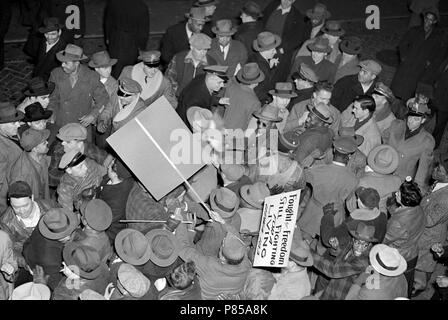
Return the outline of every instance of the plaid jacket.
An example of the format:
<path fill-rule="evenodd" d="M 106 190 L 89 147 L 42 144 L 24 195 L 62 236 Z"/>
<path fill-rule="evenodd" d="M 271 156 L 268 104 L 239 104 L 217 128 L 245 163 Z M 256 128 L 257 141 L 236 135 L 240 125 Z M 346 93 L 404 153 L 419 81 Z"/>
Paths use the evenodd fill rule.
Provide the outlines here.
<path fill-rule="evenodd" d="M 357 276 L 364 272 L 369 265 L 368 253 L 364 254 L 359 257 L 355 257 L 351 252 L 352 246 L 349 244 L 343 254 L 339 255 L 335 260 L 328 260 L 314 252 L 313 251 L 314 267 L 331 279 L 328 285 L 325 289 L 320 299 L 323 300 L 344 300 L 350 288 Z"/>

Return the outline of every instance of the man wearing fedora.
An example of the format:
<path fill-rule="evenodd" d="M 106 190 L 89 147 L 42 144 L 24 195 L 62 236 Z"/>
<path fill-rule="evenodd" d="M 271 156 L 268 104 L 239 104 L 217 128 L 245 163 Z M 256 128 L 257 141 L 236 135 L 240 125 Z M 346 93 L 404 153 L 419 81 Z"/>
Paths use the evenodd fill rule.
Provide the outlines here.
<path fill-rule="evenodd" d="M 293 130 L 304 125 L 307 119 L 309 114 L 309 110 L 308 105 L 315 106 L 321 103 L 325 104 L 329 109 L 332 122 L 330 123 L 330 127 L 333 131 L 336 136 L 338 133 L 341 121 L 341 115 L 338 109 L 335 108 L 330 102 L 331 97 L 332 95 L 333 87 L 330 83 L 326 82 L 322 82 L 316 84 L 313 88 L 312 96 L 308 99 L 302 101 L 294 105 L 291 110 L 288 117 L 284 130 L 285 132 Z"/>
<path fill-rule="evenodd" d="M 234 37 L 234 39 L 239 41 L 245 45 L 248 55 L 254 54 L 253 43 L 257 36 L 260 32 L 264 31 L 264 26 L 260 19 L 263 15 L 260 6 L 256 2 L 252 1 L 246 1 L 241 9 L 240 18 L 242 23 L 239 27 Z"/>
<path fill-rule="evenodd" d="M 215 24 L 216 22 L 214 19 L 214 14 L 217 8 L 218 3 L 219 5 L 219 0 L 197 0 L 193 3 L 193 7 L 196 7 L 203 8 L 205 12 L 205 16 L 207 19 L 203 27 L 203 31 L 201 31 L 212 38 L 213 34 L 212 28 Z"/>
<path fill-rule="evenodd" d="M 59 168 L 65 171 L 57 188 L 58 202 L 61 206 L 70 210 L 79 210 L 84 200 L 82 196 L 84 190 L 91 188 L 97 188 L 100 184 L 104 176 L 107 172 L 106 168 L 91 159 L 86 157 L 86 155 L 75 149 L 67 152 L 63 155 L 59 164 Z"/>
<path fill-rule="evenodd" d="M 377 244 L 370 249 L 369 258 L 370 266 L 374 269 L 374 274 L 368 273 L 361 274 L 354 282 L 346 296 L 345 300 L 393 300 L 397 298 L 407 296 L 407 284 L 403 273 L 407 266 L 406 262 L 402 255 L 395 249 L 384 244 Z M 377 282 L 376 286 L 369 286 L 366 282 L 369 276 L 375 277 Z"/>
<path fill-rule="evenodd" d="M 400 156 L 400 160 L 395 174 L 399 176 L 404 181 L 407 176 L 411 176 L 419 186 L 423 193 L 429 189 L 430 168 L 433 157 L 433 152 L 435 145 L 435 141 L 431 134 L 424 129 L 422 125 L 426 122 L 426 117 L 429 112 L 427 105 L 423 104 L 411 104 L 409 107 L 406 120 L 394 120 L 388 130 L 384 131 L 383 142 L 389 144 L 397 150 Z"/>
<path fill-rule="evenodd" d="M 361 95 L 370 95 L 374 92 L 375 84 L 378 81 L 377 76 L 381 73 L 382 69 L 381 65 L 377 62 L 373 60 L 364 60 L 359 63 L 360 69 L 356 75 L 348 75 L 341 78 L 335 83 L 331 102 L 339 111 L 343 112 L 353 101 L 356 96 Z"/>
<path fill-rule="evenodd" d="M 276 125 L 279 133 L 283 133 L 289 114 L 287 107 L 290 103 L 291 99 L 297 97 L 295 91 L 291 82 L 277 82 L 273 90 L 269 90 L 269 94 L 272 96 L 272 100 L 269 104 L 279 109 L 278 115 L 283 120 Z"/>
<path fill-rule="evenodd" d="M 228 74 L 233 77 L 240 68 L 246 63 L 248 56 L 247 50 L 240 41 L 232 39 L 232 36 L 236 33 L 237 29 L 232 23 L 231 19 L 223 19 L 217 21 L 215 26 L 212 28 L 212 32 L 217 36 L 212 41 L 209 53 L 216 61 L 220 65 L 224 65 L 229 67 Z"/>
<path fill-rule="evenodd" d="M 360 69 L 359 64 L 359 55 L 362 50 L 362 44 L 361 39 L 355 36 L 347 36 L 339 43 L 339 47 L 341 54 L 337 56 L 334 62 L 336 67 L 336 70 L 334 78 L 331 82 L 336 83 L 340 79 L 348 75 L 357 75 Z"/>
<path fill-rule="evenodd" d="M 48 129 L 50 131 L 50 135 L 47 141 L 50 147 L 56 140 L 57 129 L 55 125 L 49 120 L 53 113 L 51 110 L 45 110 L 39 102 L 35 102 L 25 107 L 25 115 L 23 119 L 24 123 L 18 130 L 18 134 L 20 138 L 27 129 L 32 129 L 40 131 Z"/>
<path fill-rule="evenodd" d="M 254 91 L 258 84 L 264 80 L 264 75 L 257 63 L 252 62 L 244 65 L 237 73 L 234 81 L 229 81 L 229 83 L 225 89 L 225 97 L 229 97 L 229 105 L 226 107 L 223 119 L 224 121 L 224 127 L 227 129 L 239 129 L 246 130 L 253 113 L 261 108 L 261 104 Z"/>
<path fill-rule="evenodd" d="M 142 88 L 140 96 L 147 107 L 163 95 L 176 110 L 178 102 L 176 98 L 175 92 L 170 81 L 162 73 L 159 68 L 161 63 L 160 58 L 161 54 L 160 51 L 154 50 L 141 50 L 138 59 L 142 61 L 135 65 L 125 67 L 120 74 L 120 79 L 125 78 L 129 78 L 138 82 Z"/>
<path fill-rule="evenodd" d="M 10 182 L 9 180 L 11 167 L 17 160 L 20 156 L 22 151 L 16 138 L 20 126 L 20 122 L 23 118 L 24 114 L 16 109 L 12 103 L 8 102 L 0 102 L 0 215 L 3 214 L 7 207 L 7 193 Z"/>
<path fill-rule="evenodd" d="M 204 73 L 204 67 L 217 64 L 215 59 L 207 53 L 211 46 L 211 38 L 202 33 L 196 33 L 191 36 L 189 40 L 190 44 L 190 50 L 180 52 L 174 55 L 165 72 L 165 76 L 169 79 L 175 92 L 177 97 L 179 97 L 182 91 L 196 76 Z"/>
<path fill-rule="evenodd" d="M 177 53 L 191 49 L 190 48 L 190 39 L 193 34 L 196 34 L 201 32 L 204 26 L 205 22 L 210 19 L 206 16 L 205 8 L 201 7 L 192 7 L 189 12 L 185 14 L 188 22 L 181 22 L 168 28 L 163 36 L 160 44 L 161 60 L 165 67 L 170 63 L 172 59 Z"/>
<path fill-rule="evenodd" d="M 276 82 L 281 82 L 285 75 L 283 71 L 285 71 L 282 63 L 284 58 L 283 54 L 278 52 L 276 48 L 282 43 L 280 36 L 267 31 L 263 31 L 257 35 L 257 37 L 253 42 L 253 48 L 256 52 L 250 56 L 249 55 L 248 62 L 256 62 L 266 78 L 255 88 L 255 92 L 262 104 L 268 103 L 269 101 L 268 91 L 274 88 Z"/>
<path fill-rule="evenodd" d="M 282 41 L 282 46 L 285 54 L 285 58 L 288 62 L 291 61 L 293 52 L 301 46 L 303 42 L 307 39 L 305 21 L 304 17 L 294 5 L 295 0 L 273 0 L 267 5 L 263 11 L 263 16 L 262 20 L 265 26 L 265 30 L 273 33 L 281 37 Z"/>
<path fill-rule="evenodd" d="M 266 197 L 270 196 L 270 191 L 265 182 L 256 181 L 255 183 L 241 186 L 239 191 L 240 201 L 240 207 L 237 211 L 241 218 L 240 232 L 243 233 L 253 234 L 258 233 L 262 217 L 262 210 L 264 201 Z"/>
<path fill-rule="evenodd" d="M 327 37 L 323 36 L 319 36 L 311 41 L 305 45 L 308 49 L 311 55 L 297 55 L 294 59 L 294 61 L 291 68 L 290 75 L 294 72 L 298 70 L 301 63 L 304 63 L 310 67 L 316 74 L 320 81 L 331 81 L 333 80 L 336 69 L 334 62 L 329 59 L 328 56 L 332 52 L 332 48 Z M 300 52 L 297 54 L 301 54 Z"/>
<path fill-rule="evenodd" d="M 10 182 L 20 181 L 24 181 L 29 184 L 36 199 L 50 199 L 49 181 L 48 170 L 51 157 L 47 156 L 48 149 L 48 138 L 51 132 L 47 129 L 41 130 L 37 130 L 30 128 L 23 133 L 20 142 L 23 150 L 21 155 L 11 168 L 10 177 Z"/>
<path fill-rule="evenodd" d="M 55 123 L 59 127 L 71 122 L 79 122 L 88 129 L 89 133 L 88 138 L 88 142 L 93 140 L 91 125 L 94 124 L 102 108 L 106 106 L 109 100 L 109 97 L 103 85 L 100 81 L 100 76 L 95 72 L 80 63 L 80 61 L 87 58 L 83 53 L 83 49 L 73 44 L 67 44 L 64 50 L 60 51 L 56 54 L 57 59 L 61 62 L 61 67 L 56 68 L 51 72 L 50 81 L 55 83 L 55 89 L 51 94 L 48 109 L 53 110 L 55 118 Z"/>
<path fill-rule="evenodd" d="M 312 97 L 314 90 L 314 86 L 318 83 L 319 79 L 315 72 L 309 67 L 305 64 L 301 63 L 299 67 L 298 71 L 296 71 L 291 74 L 291 78 L 295 86 L 295 90 L 297 97 L 292 98 L 287 108 L 291 112 L 292 108 L 297 104 Z"/>
<path fill-rule="evenodd" d="M 37 53 L 36 61 L 32 76 L 35 77 L 39 77 L 46 82 L 49 79 L 51 71 L 55 68 L 59 66 L 59 62 L 56 57 L 56 53 L 64 49 L 67 43 L 61 36 L 64 25 L 59 23 L 59 19 L 56 17 L 49 17 L 44 19 L 44 25 L 39 28 L 39 32 L 43 34 L 44 38 L 40 40 L 40 44 Z"/>
<path fill-rule="evenodd" d="M 382 82 L 377 82 L 372 96 L 375 101 L 376 108 L 374 113 L 374 117 L 381 135 L 388 129 L 396 117 L 392 111 L 391 106 L 395 99 L 393 94 L 389 87 L 388 87 Z"/>
<path fill-rule="evenodd" d="M 125 5 L 121 0 L 112 0 L 107 2 L 104 19 L 104 29 L 105 41 L 108 47 L 108 50 L 112 57 L 116 58 L 119 61 L 114 65 L 112 73 L 113 77 L 117 79 L 121 72 L 124 66 L 133 65 L 136 61 L 140 49 L 144 49 L 148 43 L 150 24 L 149 9 L 145 2 L 141 0 L 133 0 L 127 1 Z"/>
<path fill-rule="evenodd" d="M 218 96 L 223 94 L 222 90 L 228 78 L 227 72 L 228 66 L 209 65 L 204 67 L 205 74 L 201 74 L 195 77 L 182 91 L 179 97 L 179 105 L 176 111 L 184 122 L 189 126 L 188 120 L 186 116 L 187 114 L 187 110 L 192 106 L 196 106 L 210 110 L 214 112 L 221 109 L 216 108 L 221 104 L 229 104 L 229 98 L 221 98 Z M 224 114 L 220 114 L 221 118 Z"/>
<path fill-rule="evenodd" d="M 311 250 L 312 256 L 314 261 L 313 266 L 330 279 L 328 285 L 320 292 L 316 293 L 320 300 L 341 300 L 345 299 L 353 283 L 354 278 L 364 273 L 369 265 L 369 254 L 374 243 L 379 241 L 374 237 L 375 227 L 368 225 L 361 221 L 356 221 L 350 224 L 348 229 L 352 239 L 345 247 L 340 248 L 341 252 L 336 258 L 331 260 L 321 256 L 316 251 Z"/>
<path fill-rule="evenodd" d="M 307 10 L 306 12 L 306 16 L 305 20 L 307 29 L 306 35 L 309 39 L 313 39 L 323 34 L 322 29 L 324 26 L 326 21 L 331 17 L 331 13 L 328 10 L 325 4 L 320 3 L 316 3 L 314 7 Z"/>
<path fill-rule="evenodd" d="M 338 226 L 344 221 L 345 216 L 344 203 L 352 194 L 355 190 L 359 181 L 356 177 L 347 167 L 350 154 L 354 153 L 357 147 L 353 139 L 345 137 L 337 137 L 333 142 L 333 151 L 334 155 L 332 163 L 328 164 L 322 164 L 313 166 L 305 172 L 306 181 L 312 185 L 313 189 L 311 197 L 298 221 L 298 225 L 301 229 L 305 238 L 310 239 L 315 238 L 320 235 L 320 224 L 323 213 L 322 212 L 323 205 L 327 203 L 334 202 L 339 214 L 335 217 L 335 225 Z"/>
<path fill-rule="evenodd" d="M 49 103 L 49 96 L 53 91 L 55 87 L 55 83 L 47 82 L 43 81 L 40 77 L 35 77 L 30 79 L 28 83 L 27 90 L 24 91 L 24 95 L 27 97 L 17 106 L 17 111 L 25 112 L 25 108 L 29 105 L 36 102 L 40 103 L 45 110 Z"/>

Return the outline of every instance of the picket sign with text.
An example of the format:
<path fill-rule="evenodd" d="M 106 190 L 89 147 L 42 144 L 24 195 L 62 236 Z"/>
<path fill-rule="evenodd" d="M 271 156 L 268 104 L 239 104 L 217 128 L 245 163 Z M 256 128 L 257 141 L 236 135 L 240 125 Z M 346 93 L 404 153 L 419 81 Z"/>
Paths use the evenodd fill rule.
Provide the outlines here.
<path fill-rule="evenodd" d="M 265 198 L 257 246 L 254 259 L 253 266 L 268 267 L 286 267 L 288 264 L 291 246 L 299 205 L 301 190 L 298 190 L 276 195 Z"/>

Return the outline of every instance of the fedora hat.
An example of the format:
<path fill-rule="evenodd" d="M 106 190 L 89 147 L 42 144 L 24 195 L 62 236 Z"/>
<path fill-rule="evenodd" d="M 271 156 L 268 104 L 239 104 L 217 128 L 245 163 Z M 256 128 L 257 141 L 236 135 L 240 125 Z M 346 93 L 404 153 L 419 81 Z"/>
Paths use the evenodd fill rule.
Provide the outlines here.
<path fill-rule="evenodd" d="M 228 219 L 232 217 L 235 213 L 239 207 L 239 199 L 235 193 L 229 189 L 224 187 L 222 188 L 217 188 L 213 190 L 210 195 L 210 203 L 212 210 L 218 212 L 223 219 Z"/>
<path fill-rule="evenodd" d="M 219 36 L 230 36 L 236 33 L 237 29 L 237 28 L 232 25 L 232 21 L 229 19 L 223 19 L 217 21 L 215 26 L 213 27 L 212 28 L 212 32 Z"/>
<path fill-rule="evenodd" d="M 56 17 L 46 17 L 43 22 L 43 26 L 38 29 L 40 33 L 45 33 L 62 29 L 64 28 L 64 25 L 59 23 L 59 19 Z"/>
<path fill-rule="evenodd" d="M 262 182 L 257 182 L 251 185 L 245 185 L 240 188 L 240 196 L 248 203 L 254 207 L 258 209 L 262 209 L 263 203 L 266 197 L 270 196 L 270 192 L 266 184 Z"/>
<path fill-rule="evenodd" d="M 287 132 L 279 133 L 278 137 L 279 145 L 278 143 L 279 151 L 284 152 L 289 152 L 289 150 L 295 150 L 299 145 L 300 136 L 296 131 L 292 130 Z"/>
<path fill-rule="evenodd" d="M 192 7 L 188 13 L 185 13 L 185 17 L 189 19 L 199 20 L 202 21 L 206 22 L 210 20 L 210 18 L 206 17 L 205 7 Z"/>
<path fill-rule="evenodd" d="M 128 228 L 120 231 L 117 235 L 115 239 L 115 248 L 118 255 L 122 260 L 130 264 L 135 265 L 142 265 L 146 263 L 149 259 L 152 253 L 148 240 L 145 235 L 137 230 Z"/>
<path fill-rule="evenodd" d="M 364 138 L 362 135 L 356 134 L 356 133 L 353 127 L 341 127 L 339 130 L 339 136 L 342 137 L 349 137 L 353 138 L 357 146 L 359 146 L 364 142 Z"/>
<path fill-rule="evenodd" d="M 116 59 L 112 59 L 107 51 L 100 51 L 93 54 L 88 64 L 90 68 L 100 68 L 112 66 L 116 64 L 118 60 Z"/>
<path fill-rule="evenodd" d="M 367 158 L 367 162 L 370 168 L 374 171 L 381 174 L 390 174 L 394 172 L 397 168 L 399 163 L 399 155 L 395 148 L 389 145 L 383 144 L 378 146 L 371 150 Z"/>
<path fill-rule="evenodd" d="M 278 96 L 284 98 L 292 98 L 297 97 L 297 95 L 294 91 L 292 83 L 288 82 L 276 82 L 274 90 L 269 90 L 269 93 L 274 96 Z"/>
<path fill-rule="evenodd" d="M 77 216 L 71 211 L 65 208 L 52 208 L 45 213 L 40 219 L 38 225 L 40 233 L 46 238 L 52 240 L 58 240 L 70 235 L 74 230 L 78 227 L 79 223 Z"/>
<path fill-rule="evenodd" d="M 53 113 L 53 111 L 44 109 L 40 103 L 39 102 L 35 102 L 25 107 L 25 114 L 23 120 L 23 121 L 28 122 L 32 122 L 47 119 L 49 119 Z"/>
<path fill-rule="evenodd" d="M 323 33 L 338 37 L 339 37 L 345 34 L 345 30 L 341 27 L 341 23 L 338 21 L 333 20 L 329 20 L 325 22 L 325 25 L 321 30 Z"/>
<path fill-rule="evenodd" d="M 150 260 L 155 264 L 161 267 L 165 267 L 169 266 L 175 262 L 178 256 L 180 249 L 180 245 L 177 239 L 173 233 L 167 230 L 163 229 L 154 229 L 147 232 L 145 236 L 148 242 L 150 250 Z"/>
<path fill-rule="evenodd" d="M 46 129 L 42 130 L 37 130 L 32 128 L 28 128 L 23 132 L 21 137 L 20 140 L 20 144 L 25 151 L 29 152 L 35 147 L 42 143 L 48 139 L 50 135 L 50 130 Z"/>
<path fill-rule="evenodd" d="M 371 248 L 369 255 L 370 264 L 377 272 L 383 275 L 391 277 L 399 276 L 405 272 L 407 268 L 407 263 L 403 256 L 399 252 L 396 248 L 390 247 L 384 244 L 377 244 Z"/>
<path fill-rule="evenodd" d="M 307 107 L 309 111 L 315 115 L 321 120 L 326 123 L 332 123 L 333 121 L 333 117 L 332 119 L 330 108 L 325 104 L 321 102 L 317 104 L 317 106 L 312 105 L 307 103 Z"/>
<path fill-rule="evenodd" d="M 329 40 L 328 39 L 321 36 L 319 36 L 312 42 L 307 45 L 307 48 L 311 51 L 315 51 L 319 52 L 330 53 L 332 50 L 329 44 Z"/>
<path fill-rule="evenodd" d="M 83 60 L 88 58 L 83 52 L 82 48 L 76 45 L 70 43 L 66 45 L 65 49 L 56 53 L 56 56 L 59 61 L 63 62 L 74 61 L 78 61 Z"/>
<path fill-rule="evenodd" d="M 294 231 L 291 247 L 289 259 L 293 261 L 299 265 L 303 267 L 308 267 L 313 265 L 314 261 L 309 247 L 303 239 L 301 232 L 299 228 L 295 228 Z"/>
<path fill-rule="evenodd" d="M 327 19 L 331 17 L 331 13 L 327 10 L 327 8 L 324 4 L 320 3 L 318 3 L 312 8 L 307 10 L 306 12 L 306 16 L 311 19 L 315 18 L 319 18 L 324 17 L 322 18 Z"/>
<path fill-rule="evenodd" d="M 362 43 L 361 39 L 355 36 L 351 36 L 349 37 L 344 37 L 344 38 L 340 43 L 339 47 L 341 51 L 351 55 L 355 55 L 359 54 L 362 50 Z"/>
<path fill-rule="evenodd" d="M 21 111 L 17 111 L 13 104 L 10 102 L 0 102 L 0 123 L 9 123 L 19 121 L 23 119 L 24 115 Z"/>
<path fill-rule="evenodd" d="M 348 136 L 336 136 L 333 140 L 333 145 L 334 149 L 343 154 L 351 154 L 355 152 L 356 151 L 358 146 L 353 138 Z"/>
<path fill-rule="evenodd" d="M 318 76 L 316 74 L 307 64 L 303 63 L 301 63 L 298 71 L 295 71 L 291 76 L 293 80 L 300 79 L 310 82 L 314 84 L 318 82 L 319 80 Z"/>
<path fill-rule="evenodd" d="M 19 286 L 14 289 L 11 296 L 11 300 L 50 300 L 51 292 L 47 285 L 32 282 L 28 282 Z"/>
<path fill-rule="evenodd" d="M 82 208 L 81 213 L 85 219 L 89 227 L 95 230 L 99 231 L 103 231 L 109 228 L 112 222 L 112 211 L 109 205 L 104 201 L 100 199 L 93 199 L 88 202 L 86 206 L 80 207 Z"/>
<path fill-rule="evenodd" d="M 237 80 L 242 83 L 245 84 L 250 84 L 259 83 L 265 80 L 265 76 L 262 70 L 261 70 L 256 62 L 252 62 L 244 65 L 238 72 L 236 76 Z"/>
<path fill-rule="evenodd" d="M 252 17 L 255 19 L 257 19 L 263 17 L 263 15 L 262 11 L 260 7 L 256 2 L 252 1 L 249 1 L 245 2 L 241 10 L 241 11 L 247 15 Z"/>
<path fill-rule="evenodd" d="M 357 220 L 353 220 L 348 223 L 347 223 L 349 230 L 349 231 L 353 238 L 360 240 L 362 240 L 368 242 L 378 242 L 378 239 L 374 238 L 375 230 L 375 226 L 373 225 L 368 225 L 361 221 L 361 222 Z"/>
<path fill-rule="evenodd" d="M 193 129 L 199 131 L 205 130 L 209 128 L 210 123 L 213 119 L 213 115 L 211 111 L 207 109 L 196 106 L 193 106 L 188 108 L 187 113 L 187 118 L 188 122 Z"/>
<path fill-rule="evenodd" d="M 108 271 L 107 265 L 101 261 L 100 254 L 94 247 L 71 241 L 66 244 L 63 250 L 63 259 L 67 266 L 76 266 L 79 272 L 79 277 L 86 279 L 95 279 L 99 277 L 102 272 Z"/>
<path fill-rule="evenodd" d="M 52 82 L 46 82 L 40 77 L 33 77 L 28 83 L 28 89 L 23 93 L 27 96 L 40 96 L 47 95 L 52 93 L 56 85 Z"/>
<path fill-rule="evenodd" d="M 220 2 L 217 0 L 197 0 L 194 4 L 195 7 L 204 7 L 218 4 Z"/>
<path fill-rule="evenodd" d="M 276 107 L 269 104 L 267 104 L 259 110 L 255 111 L 253 114 L 253 116 L 259 119 L 272 122 L 281 122 L 282 118 L 278 116 L 279 112 L 279 108 Z"/>
<path fill-rule="evenodd" d="M 277 35 L 267 31 L 265 31 L 258 34 L 256 39 L 253 42 L 253 47 L 255 51 L 265 51 L 278 47 L 281 43 L 282 42 L 281 37 Z"/>

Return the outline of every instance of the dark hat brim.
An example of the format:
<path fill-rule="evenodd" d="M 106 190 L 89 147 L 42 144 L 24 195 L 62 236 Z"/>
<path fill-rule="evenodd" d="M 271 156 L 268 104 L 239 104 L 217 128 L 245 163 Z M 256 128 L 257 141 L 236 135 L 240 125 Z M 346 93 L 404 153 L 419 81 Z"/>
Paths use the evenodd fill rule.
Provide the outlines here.
<path fill-rule="evenodd" d="M 49 119 L 53 113 L 53 111 L 51 110 L 45 110 L 43 113 L 29 118 L 25 115 L 23 119 L 23 121 L 28 122 L 32 122 L 36 121 Z"/>
<path fill-rule="evenodd" d="M 259 83 L 265 80 L 265 76 L 262 70 L 260 70 L 260 72 L 257 78 L 248 80 L 248 79 L 243 78 L 243 69 L 240 69 L 237 74 L 236 77 L 238 81 L 244 84 L 252 84 Z"/>
<path fill-rule="evenodd" d="M 171 255 L 167 259 L 163 259 L 157 256 L 152 249 L 151 245 L 148 245 L 150 249 L 150 260 L 155 264 L 161 267 L 165 267 L 169 266 L 174 263 L 177 259 L 179 255 L 180 249 L 180 245 L 177 239 L 172 232 L 164 229 L 154 229 L 145 234 L 145 236 L 148 240 L 149 244 L 150 244 L 153 238 L 159 235 L 164 235 L 169 237 L 174 245 L 174 249 Z"/>
<path fill-rule="evenodd" d="M 0 116 L 0 123 L 7 123 L 19 121 L 23 120 L 24 116 L 24 113 L 20 111 L 16 111 L 14 115 L 13 116 L 3 117 Z"/>
<path fill-rule="evenodd" d="M 38 31 L 41 33 L 45 33 L 60 30 L 64 29 L 64 27 L 66 26 L 57 24 L 51 27 L 42 27 L 38 28 Z"/>
<path fill-rule="evenodd" d="M 93 60 L 90 60 L 88 64 L 90 68 L 100 68 L 107 67 L 115 65 L 118 61 L 118 59 L 115 59 L 111 58 L 108 63 L 104 64 L 95 64 Z"/>
<path fill-rule="evenodd" d="M 277 96 L 284 98 L 292 98 L 297 97 L 297 92 L 296 94 L 293 90 L 292 93 L 280 93 L 275 90 L 269 90 L 269 94 Z"/>
<path fill-rule="evenodd" d="M 40 219 L 38 225 L 39 230 L 42 235 L 43 236 L 48 239 L 53 240 L 58 240 L 70 235 L 77 227 L 79 223 L 78 219 L 74 213 L 72 214 L 66 214 L 65 210 L 64 209 L 63 214 L 68 218 L 69 224 L 65 230 L 61 232 L 54 232 L 50 230 L 44 222 L 44 214 Z"/>
<path fill-rule="evenodd" d="M 344 29 L 335 30 L 331 30 L 325 27 L 324 27 L 320 30 L 324 33 L 334 36 L 339 36 L 339 37 L 345 34 L 346 33 Z"/>
<path fill-rule="evenodd" d="M 194 4 L 195 7 L 204 7 L 218 4 L 219 2 L 219 0 L 212 0 L 204 3 L 202 3 L 198 1 L 197 0 Z"/>
<path fill-rule="evenodd" d="M 124 252 L 122 245 L 123 239 L 133 232 L 138 232 L 137 230 L 131 229 L 124 229 L 118 233 L 115 239 L 115 248 L 118 255 L 121 259 L 127 263 L 134 265 L 142 265 L 149 261 L 151 254 L 152 256 L 152 252 L 149 245 L 148 244 L 147 249 L 143 255 L 139 258 L 135 258 L 128 255 Z"/>
<path fill-rule="evenodd" d="M 107 265 L 103 262 L 100 263 L 97 268 L 89 272 L 85 271 L 77 265 L 72 256 L 73 251 L 80 247 L 87 247 L 93 250 L 97 250 L 93 247 L 84 245 L 78 242 L 69 242 L 64 246 L 63 253 L 63 259 L 67 266 L 77 266 L 79 273 L 78 275 L 82 278 L 90 280 L 98 278 L 102 273 L 108 271 Z"/>
<path fill-rule="evenodd" d="M 215 189 L 211 191 L 209 199 L 210 199 L 210 203 L 212 210 L 218 212 L 223 219 L 227 219 L 233 217 L 233 216 L 238 209 L 239 207 L 239 201 L 236 201 L 232 210 L 233 211 L 225 211 L 220 208 L 216 202 L 216 195 L 219 189 Z"/>
<path fill-rule="evenodd" d="M 361 45 L 358 50 L 354 50 L 354 49 L 348 46 L 348 41 L 341 41 L 339 47 L 341 51 L 348 54 L 353 55 L 359 54 L 362 50 L 362 49 Z"/>
<path fill-rule="evenodd" d="M 319 17 L 324 17 L 325 19 L 329 19 L 331 16 L 331 14 L 327 9 L 324 13 L 324 14 L 319 13 L 315 13 L 313 9 L 313 8 L 306 10 L 306 16 L 311 19 Z"/>
<path fill-rule="evenodd" d="M 347 225 L 349 232 L 353 238 L 373 243 L 376 242 L 378 242 L 378 239 L 374 238 L 373 236 L 369 238 L 361 235 L 356 231 L 358 224 L 362 221 L 358 220 L 352 220 L 348 222 Z"/>
<path fill-rule="evenodd" d="M 311 51 L 321 52 L 325 53 L 329 53 L 333 50 L 329 47 L 331 46 L 327 46 L 324 50 L 323 48 L 316 47 L 314 43 L 311 43 L 307 45 L 307 48 Z"/>
<path fill-rule="evenodd" d="M 278 47 L 282 42 L 281 37 L 275 34 L 273 34 L 275 39 L 274 43 L 273 43 L 266 47 L 260 47 L 256 38 L 253 42 L 253 47 L 255 51 L 265 51 Z"/>
<path fill-rule="evenodd" d="M 253 113 L 253 116 L 259 119 L 276 123 L 277 122 L 281 122 L 283 119 L 281 117 L 273 118 L 269 118 L 261 114 L 261 111 L 257 111 Z"/>
<path fill-rule="evenodd" d="M 63 50 L 56 53 L 56 57 L 60 62 L 77 61 L 81 61 L 87 59 L 89 58 L 83 53 L 81 57 L 68 53 L 65 52 L 65 50 Z"/>
<path fill-rule="evenodd" d="M 208 17 L 200 18 L 194 17 L 189 13 L 185 13 L 185 17 L 188 19 L 191 19 L 189 18 L 196 20 L 207 22 L 209 22 L 211 19 Z"/>
<path fill-rule="evenodd" d="M 217 29 L 215 25 L 213 28 L 212 26 L 212 32 L 219 36 L 230 36 L 234 35 L 237 31 L 237 29 L 236 27 L 232 27 L 230 31 L 224 32 Z"/>
<path fill-rule="evenodd" d="M 54 91 L 55 87 L 55 83 L 53 82 L 48 82 L 47 86 L 41 90 L 40 90 L 33 92 L 31 92 L 28 88 L 24 93 L 24 95 L 29 96 L 41 96 L 50 94 Z"/>
<path fill-rule="evenodd" d="M 325 117 L 319 112 L 318 113 L 314 106 L 312 108 L 308 103 L 307 108 L 308 110 L 315 115 L 321 120 L 326 123 L 331 124 L 333 121 L 333 119 L 331 115 L 327 118 L 323 118 Z"/>

